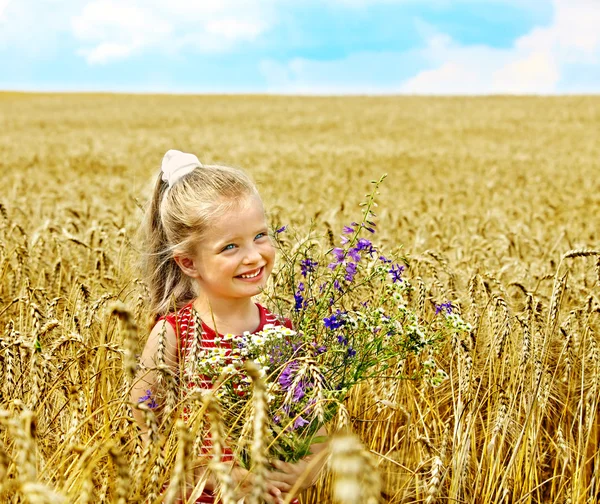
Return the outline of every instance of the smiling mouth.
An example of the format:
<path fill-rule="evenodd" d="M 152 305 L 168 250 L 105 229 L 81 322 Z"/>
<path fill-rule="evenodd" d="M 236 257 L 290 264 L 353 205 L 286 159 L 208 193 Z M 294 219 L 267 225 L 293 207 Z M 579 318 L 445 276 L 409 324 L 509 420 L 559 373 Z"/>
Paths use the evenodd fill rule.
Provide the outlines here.
<path fill-rule="evenodd" d="M 263 267 L 261 267 L 259 268 L 253 272 L 247 273 L 240 275 L 238 275 L 239 278 L 246 279 L 250 279 L 255 278 L 260 275 L 263 269 Z"/>

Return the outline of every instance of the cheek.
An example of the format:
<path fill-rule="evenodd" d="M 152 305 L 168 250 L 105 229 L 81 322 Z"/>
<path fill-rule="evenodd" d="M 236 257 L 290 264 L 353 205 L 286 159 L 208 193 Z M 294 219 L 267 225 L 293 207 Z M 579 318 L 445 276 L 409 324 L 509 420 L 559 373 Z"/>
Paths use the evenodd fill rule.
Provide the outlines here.
<path fill-rule="evenodd" d="M 268 260 L 271 267 L 272 267 L 275 260 L 276 252 L 275 246 L 269 245 L 268 249 L 266 252 L 266 256 Z"/>

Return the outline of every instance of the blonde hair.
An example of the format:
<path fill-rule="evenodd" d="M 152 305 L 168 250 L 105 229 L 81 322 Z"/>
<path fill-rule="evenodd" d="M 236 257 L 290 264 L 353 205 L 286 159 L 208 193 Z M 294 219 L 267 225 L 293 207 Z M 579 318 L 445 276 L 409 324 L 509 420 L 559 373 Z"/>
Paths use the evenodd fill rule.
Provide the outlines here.
<path fill-rule="evenodd" d="M 171 187 L 159 177 L 156 183 L 152 199 L 146 212 L 142 232 L 147 248 L 147 252 L 142 259 L 145 278 L 150 292 L 151 310 L 158 315 L 166 314 L 170 309 L 178 309 L 197 295 L 193 280 L 184 274 L 174 260 L 173 255 L 175 250 L 184 255 L 192 255 L 195 247 L 212 220 L 232 208 L 245 197 L 253 195 L 259 197 L 257 189 L 249 177 L 242 171 L 231 167 L 214 165 L 204 165 L 179 178 Z"/>

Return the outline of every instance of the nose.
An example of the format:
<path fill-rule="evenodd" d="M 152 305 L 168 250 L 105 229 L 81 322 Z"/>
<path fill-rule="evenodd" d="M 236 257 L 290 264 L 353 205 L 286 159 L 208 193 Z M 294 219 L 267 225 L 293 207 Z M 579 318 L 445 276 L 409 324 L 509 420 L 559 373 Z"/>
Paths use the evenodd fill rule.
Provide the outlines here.
<path fill-rule="evenodd" d="M 258 248 L 254 243 L 247 248 L 244 256 L 243 263 L 248 265 L 256 263 L 260 261 L 262 257 Z"/>

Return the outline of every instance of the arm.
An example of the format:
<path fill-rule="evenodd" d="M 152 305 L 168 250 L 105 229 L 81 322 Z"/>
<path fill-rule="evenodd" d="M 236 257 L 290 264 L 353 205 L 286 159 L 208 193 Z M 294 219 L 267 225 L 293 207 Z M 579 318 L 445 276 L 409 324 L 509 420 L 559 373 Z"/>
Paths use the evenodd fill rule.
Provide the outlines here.
<path fill-rule="evenodd" d="M 146 397 L 149 390 L 152 398 L 157 398 L 158 384 L 157 358 L 160 335 L 163 330 L 165 331 L 164 340 L 165 349 L 164 353 L 165 357 L 165 364 L 176 374 L 178 363 L 177 340 L 175 332 L 172 326 L 163 319 L 155 325 L 151 331 L 140 358 L 140 369 L 137 374 L 130 393 L 130 400 L 135 406 Z M 141 430 L 144 442 L 148 442 L 147 435 L 148 429 L 144 420 L 143 412 L 134 407 L 132 408 L 134 418 Z M 160 411 L 160 405 L 156 408 Z"/>
<path fill-rule="evenodd" d="M 147 397 L 149 390 L 152 398 L 157 398 L 158 382 L 157 359 L 160 335 L 163 330 L 165 331 L 164 339 L 165 349 L 165 364 L 177 375 L 179 364 L 177 338 L 173 326 L 164 320 L 160 320 L 153 328 L 144 347 L 140 360 L 140 370 L 137 374 L 130 393 L 130 400 L 135 406 L 141 401 L 150 402 L 142 398 Z M 236 494 L 240 498 L 250 494 L 252 490 L 253 475 L 241 467 L 233 466 L 231 472 L 232 483 L 236 488 Z M 194 476 L 193 486 L 204 478 L 206 489 L 212 491 L 218 486 L 216 476 L 206 468 L 206 459 L 198 460 L 193 464 Z M 144 414 L 140 409 L 133 407 L 133 417 L 141 430 L 144 443 L 148 442 L 148 428 L 144 419 Z M 277 497 L 282 493 L 274 484 L 268 483 L 267 488 L 270 495 L 266 498 L 268 503 L 284 502 Z M 161 405 L 159 404 L 156 409 L 160 411 Z"/>

